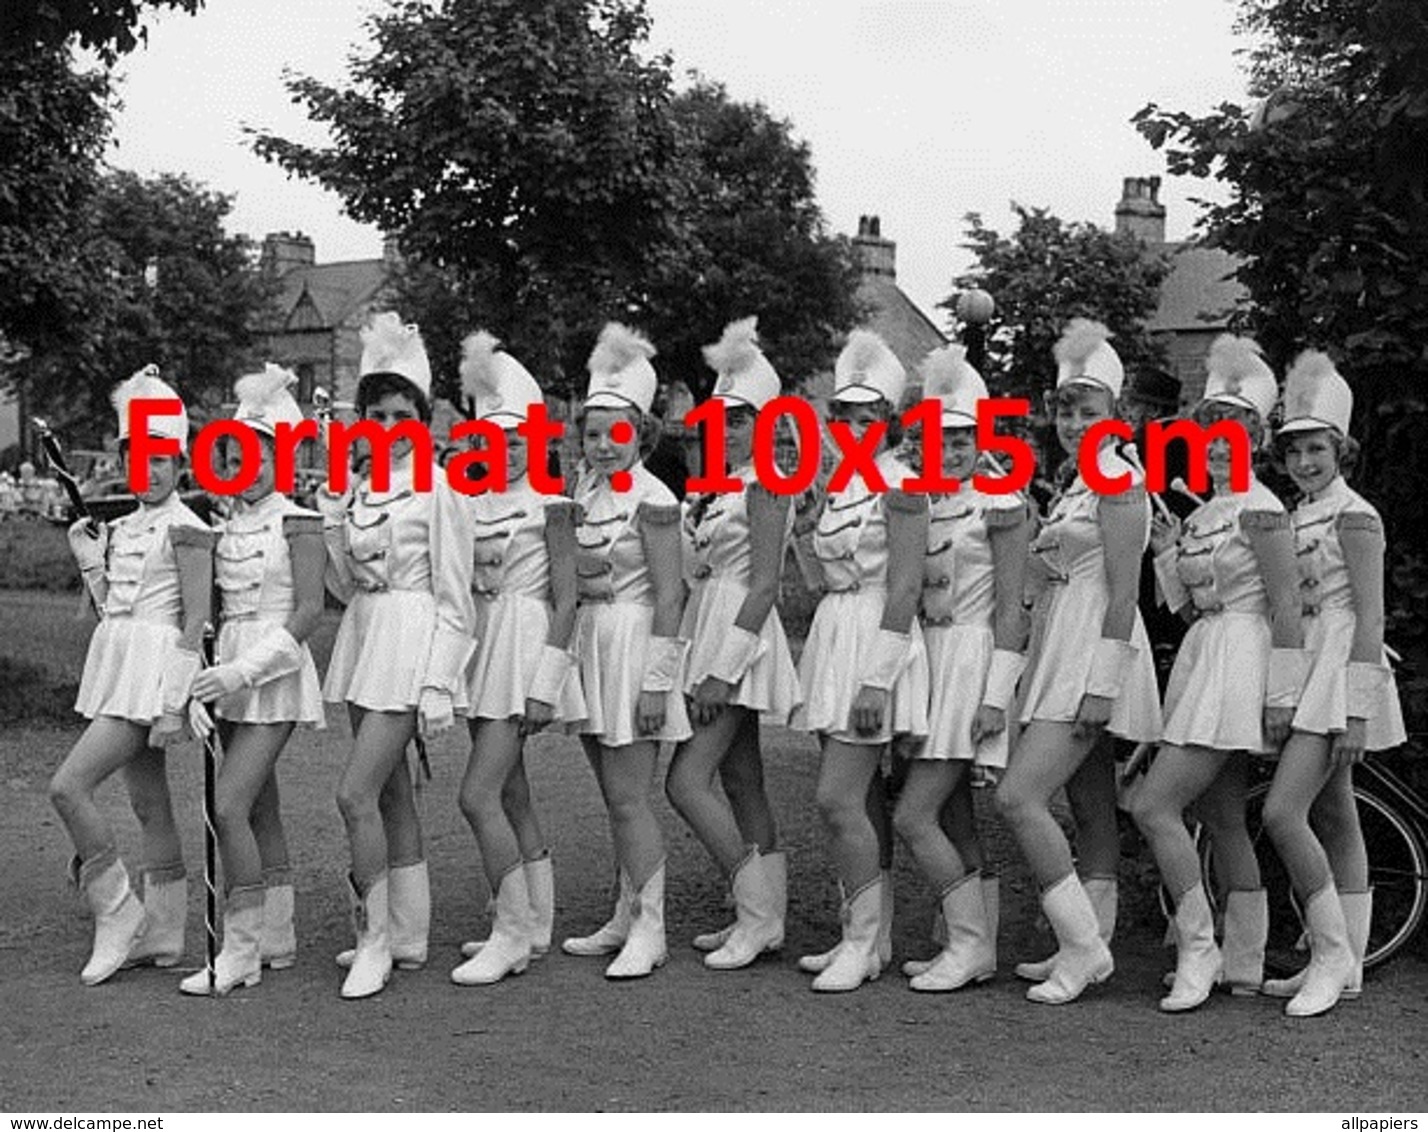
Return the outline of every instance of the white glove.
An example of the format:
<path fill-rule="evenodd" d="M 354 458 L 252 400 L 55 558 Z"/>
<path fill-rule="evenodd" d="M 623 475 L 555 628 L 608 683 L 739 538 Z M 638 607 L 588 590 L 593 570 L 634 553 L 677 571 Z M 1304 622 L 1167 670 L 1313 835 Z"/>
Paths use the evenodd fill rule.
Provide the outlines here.
<path fill-rule="evenodd" d="M 914 655 L 910 633 L 900 633 L 880 628 L 863 662 L 859 685 L 889 692 L 905 669 L 911 664 Z"/>
<path fill-rule="evenodd" d="M 1093 647 L 1091 666 L 1084 694 L 1100 696 L 1112 701 L 1119 698 L 1131 666 L 1140 651 L 1135 645 L 1127 641 L 1101 637 Z"/>
<path fill-rule="evenodd" d="M 168 655 L 161 678 L 162 709 L 165 714 L 180 718 L 180 728 L 183 711 L 190 696 L 193 683 L 202 666 L 201 659 L 197 651 L 175 648 Z"/>
<path fill-rule="evenodd" d="M 985 690 L 982 700 L 984 705 L 1004 711 L 1008 708 L 1014 696 L 1018 681 L 1026 665 L 1026 657 L 1021 653 L 1009 650 L 994 649 L 989 667 Z"/>
<path fill-rule="evenodd" d="M 243 686 L 252 688 L 298 671 L 302 668 L 303 655 L 302 647 L 282 625 L 271 624 L 266 632 L 228 665 L 235 670 Z"/>
<path fill-rule="evenodd" d="M 738 685 L 752 666 L 767 649 L 760 635 L 735 625 L 730 627 L 721 636 L 717 650 L 709 669 L 709 674 L 731 685 Z"/>
<path fill-rule="evenodd" d="M 350 493 L 330 493 L 324 485 L 315 494 L 316 509 L 322 514 L 324 528 L 343 525 L 350 500 Z"/>
<path fill-rule="evenodd" d="M 569 652 L 546 644 L 542 649 L 540 660 L 527 694 L 529 698 L 554 707 L 558 704 L 560 692 L 574 664 L 574 659 Z"/>
<path fill-rule="evenodd" d="M 77 521 L 68 528 L 67 537 L 72 552 L 82 574 L 88 575 L 95 570 L 102 574 L 105 568 L 108 539 L 108 527 L 86 518 Z"/>
<path fill-rule="evenodd" d="M 152 748 L 164 748 L 175 742 L 182 740 L 184 718 L 182 714 L 169 713 L 165 712 L 151 727 L 148 738 L 148 746 Z"/>
<path fill-rule="evenodd" d="M 1347 691 L 1347 705 L 1346 714 L 1349 718 L 1370 719 L 1378 714 L 1392 671 L 1384 664 L 1350 661 L 1346 667 Z"/>
<path fill-rule="evenodd" d="M 191 692 L 191 703 L 207 702 L 233 693 L 249 686 L 243 673 L 234 662 L 211 667 L 199 672 L 193 681 Z"/>
<path fill-rule="evenodd" d="M 452 697 L 448 690 L 424 687 L 420 692 L 418 706 L 418 720 L 420 732 L 424 738 L 430 738 L 450 728 L 454 723 L 454 713 Z"/>
<path fill-rule="evenodd" d="M 215 724 L 209 712 L 198 698 L 192 698 L 188 706 L 188 718 L 190 728 L 197 739 L 205 740 L 215 731 Z"/>
<path fill-rule="evenodd" d="M 1310 667 L 1310 659 L 1307 650 L 1300 648 L 1272 648 L 1269 659 L 1265 699 L 1265 706 L 1272 708 L 1294 708 L 1298 706 Z"/>
<path fill-rule="evenodd" d="M 649 641 L 646 664 L 641 687 L 642 692 L 668 693 L 678 687 L 680 674 L 688 642 L 678 637 L 652 636 Z"/>

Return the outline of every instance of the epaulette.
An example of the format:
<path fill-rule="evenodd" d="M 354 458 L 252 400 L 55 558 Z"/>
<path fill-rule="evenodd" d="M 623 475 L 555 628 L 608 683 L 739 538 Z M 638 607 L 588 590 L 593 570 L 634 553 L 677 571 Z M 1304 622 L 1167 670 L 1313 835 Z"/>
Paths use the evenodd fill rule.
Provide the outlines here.
<path fill-rule="evenodd" d="M 1290 529 L 1290 520 L 1286 511 L 1245 510 L 1240 513 L 1239 520 L 1242 531 L 1266 532 Z"/>
<path fill-rule="evenodd" d="M 193 547 L 210 552 L 216 545 L 218 533 L 208 528 L 201 528 L 183 524 L 176 524 L 168 527 L 169 542 L 172 547 Z"/>
<path fill-rule="evenodd" d="M 1361 531 L 1371 533 L 1383 533 L 1382 522 L 1378 515 L 1372 513 L 1355 511 L 1344 511 L 1339 514 L 1336 525 L 1339 531 Z"/>
<path fill-rule="evenodd" d="M 922 514 L 928 512 L 930 504 L 926 493 L 913 493 L 898 489 L 893 489 L 886 493 L 886 506 L 889 511 L 907 514 Z"/>
<path fill-rule="evenodd" d="M 678 504 L 659 504 L 647 500 L 639 503 L 637 510 L 637 518 L 640 523 L 651 526 L 658 527 L 676 525 L 680 522 L 681 513 Z"/>
<path fill-rule="evenodd" d="M 323 518 L 321 514 L 305 512 L 291 513 L 283 516 L 282 527 L 284 537 L 289 539 L 302 535 L 311 534 L 321 536 L 323 529 Z"/>

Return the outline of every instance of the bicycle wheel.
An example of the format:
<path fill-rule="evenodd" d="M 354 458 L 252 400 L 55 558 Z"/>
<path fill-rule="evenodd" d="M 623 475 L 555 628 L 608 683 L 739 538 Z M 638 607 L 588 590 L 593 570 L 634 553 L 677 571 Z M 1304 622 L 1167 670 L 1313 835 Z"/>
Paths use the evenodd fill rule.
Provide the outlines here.
<path fill-rule="evenodd" d="M 1373 889 L 1373 913 L 1364 964 L 1367 969 L 1383 962 L 1397 952 L 1421 926 L 1428 907 L 1428 856 L 1411 823 L 1387 800 L 1356 784 L 1354 793 L 1369 860 L 1370 883 Z M 1302 918 L 1285 869 L 1263 827 L 1262 808 L 1270 786 L 1266 783 L 1253 787 L 1247 797 L 1247 824 L 1269 900 L 1270 928 L 1266 951 L 1266 970 L 1285 975 L 1303 966 L 1309 955 L 1303 933 Z M 1220 892 L 1214 881 L 1213 848 L 1201 827 L 1198 836 L 1207 891 Z"/>

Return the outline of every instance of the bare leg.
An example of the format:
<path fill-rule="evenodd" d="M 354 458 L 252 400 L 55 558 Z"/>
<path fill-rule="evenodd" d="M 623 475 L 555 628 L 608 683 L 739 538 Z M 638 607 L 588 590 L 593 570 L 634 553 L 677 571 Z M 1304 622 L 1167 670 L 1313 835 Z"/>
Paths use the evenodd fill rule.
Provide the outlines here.
<path fill-rule="evenodd" d="M 1264 825 L 1288 871 L 1295 891 L 1305 899 L 1320 891 L 1332 878 L 1328 857 L 1309 823 L 1310 808 L 1330 778 L 1329 741 L 1325 736 L 1294 731 L 1285 745 L 1263 809 Z"/>
<path fill-rule="evenodd" d="M 656 742 L 643 740 L 618 748 L 603 748 L 599 754 L 600 776 L 603 794 L 606 798 L 617 859 L 624 868 L 635 891 L 641 890 L 663 861 L 665 853 L 662 833 L 650 802 L 657 762 L 658 748 Z"/>
<path fill-rule="evenodd" d="M 830 851 L 846 892 L 851 894 L 878 878 L 882 863 L 878 824 L 886 820 L 879 771 L 882 746 L 849 744 L 825 737 L 817 793 L 817 804 L 830 840 Z"/>
<path fill-rule="evenodd" d="M 263 884 L 263 862 L 252 824 L 255 803 L 271 776 L 274 765 L 293 727 L 291 723 L 245 724 L 232 728 L 225 742 L 224 757 L 215 788 L 215 823 L 223 865 L 225 890 Z"/>
<path fill-rule="evenodd" d="M 981 870 L 985 864 L 981 840 L 976 827 L 972 778 L 969 764 L 964 764 L 968 771 L 958 777 L 938 816 L 939 824 L 945 836 L 950 840 L 967 871 Z"/>
<path fill-rule="evenodd" d="M 89 724 L 52 778 L 49 787 L 50 800 L 65 826 L 79 859 L 87 860 L 112 847 L 115 841 L 93 797 L 98 786 L 114 772 L 142 755 L 147 739 L 147 727 L 114 717 L 99 717 Z"/>
<path fill-rule="evenodd" d="M 286 873 L 290 867 L 290 857 L 285 831 L 281 819 L 281 797 L 275 765 L 259 792 L 252 809 L 251 823 L 265 874 Z"/>
<path fill-rule="evenodd" d="M 1133 816 L 1150 845 L 1165 884 L 1177 906 L 1184 894 L 1201 882 L 1200 861 L 1184 818 L 1185 809 L 1211 786 L 1230 757 L 1227 753 L 1197 747 L 1187 748 L 1165 743 L 1158 752 L 1132 808 Z"/>
<path fill-rule="evenodd" d="M 720 780 L 733 812 L 743 845 L 757 845 L 761 853 L 766 854 L 775 850 L 777 841 L 776 823 L 765 786 L 758 714 L 738 708 L 741 719 L 739 729 L 719 768 Z"/>
<path fill-rule="evenodd" d="M 1051 796 L 1071 778 L 1090 750 L 1091 740 L 1075 736 L 1071 723 L 1032 720 L 1023 730 L 1005 776 L 997 788 L 997 803 L 1042 889 L 1047 889 L 1073 872 L 1071 848 L 1049 808 Z"/>
<path fill-rule="evenodd" d="M 521 863 L 521 849 L 514 829 L 503 806 L 504 787 L 515 766 L 519 765 L 522 743 L 517 720 L 472 720 L 472 750 L 460 791 L 459 804 L 478 842 L 487 880 L 493 893 L 499 889 L 502 876 Z"/>
<path fill-rule="evenodd" d="M 1369 889 L 1368 861 L 1366 847 L 1352 790 L 1351 767 L 1344 767 L 1333 771 L 1311 807 L 1310 814 L 1311 824 L 1328 857 L 1337 888 L 1343 892 L 1363 892 Z"/>
<path fill-rule="evenodd" d="M 405 776 L 404 751 L 415 729 L 415 714 L 354 710 L 354 746 L 340 783 L 337 802 L 347 827 L 352 857 L 352 869 L 359 891 L 365 892 L 373 880 L 389 867 L 389 829 L 406 821 L 416 825 L 414 805 L 408 814 L 400 813 L 401 794 L 389 791 L 394 776 Z M 409 782 L 405 797 L 411 806 Z M 420 845 L 419 826 L 414 840 Z M 391 857 L 393 864 L 408 863 Z"/>
<path fill-rule="evenodd" d="M 967 764 L 961 761 L 928 759 L 913 762 L 894 814 L 894 824 L 898 833 L 908 845 L 915 859 L 928 878 L 935 892 L 941 894 L 967 873 L 966 865 L 956 848 L 940 827 L 939 815 L 958 783 L 967 778 Z"/>
<path fill-rule="evenodd" d="M 680 743 L 671 762 L 666 781 L 666 792 L 670 802 L 727 875 L 732 875 L 747 853 L 746 845 L 734 811 L 715 781 L 737 738 L 746 709 L 731 707 L 722 711 L 710 722 L 697 726 L 691 738 Z"/>
<path fill-rule="evenodd" d="M 523 754 L 515 761 L 502 787 L 501 796 L 502 806 L 507 819 L 514 830 L 523 860 L 531 861 L 538 859 L 546 852 L 547 844 L 535 812 Z"/>
<path fill-rule="evenodd" d="M 1118 871 L 1120 851 L 1116 812 L 1115 770 L 1112 737 L 1103 734 L 1065 785 L 1075 824 L 1076 854 L 1082 876 L 1115 878 Z"/>
<path fill-rule="evenodd" d="M 1260 868 L 1246 824 L 1246 800 L 1249 765 L 1249 754 L 1235 751 L 1224 763 L 1218 775 L 1199 800 L 1197 812 L 1208 832 L 1213 850 L 1216 883 L 1226 891 L 1254 892 L 1262 887 Z"/>

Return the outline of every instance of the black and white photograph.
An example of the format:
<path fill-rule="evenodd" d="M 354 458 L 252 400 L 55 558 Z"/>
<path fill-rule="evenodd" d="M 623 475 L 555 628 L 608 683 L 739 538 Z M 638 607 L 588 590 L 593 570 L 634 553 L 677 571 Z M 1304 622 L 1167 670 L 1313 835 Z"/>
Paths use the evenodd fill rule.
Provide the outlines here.
<path fill-rule="evenodd" d="M 0 0 L 0 1099 L 11 1132 L 181 1132 L 247 1113 L 436 1122 L 465 1113 L 962 1113 L 1015 1129 L 1083 1114 L 1251 1114 L 1280 1127 L 1416 1132 L 1428 1109 L 1428 106 L 1428 4 L 1407 0 Z"/>

